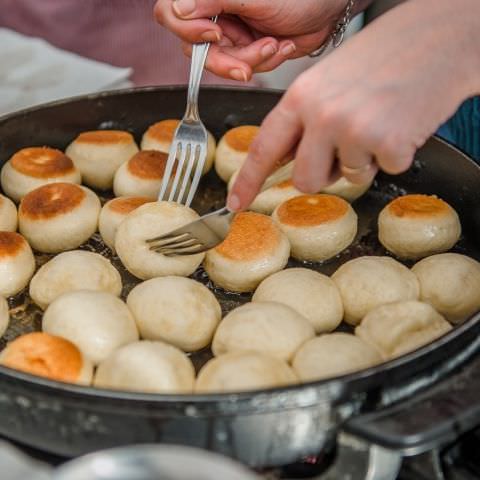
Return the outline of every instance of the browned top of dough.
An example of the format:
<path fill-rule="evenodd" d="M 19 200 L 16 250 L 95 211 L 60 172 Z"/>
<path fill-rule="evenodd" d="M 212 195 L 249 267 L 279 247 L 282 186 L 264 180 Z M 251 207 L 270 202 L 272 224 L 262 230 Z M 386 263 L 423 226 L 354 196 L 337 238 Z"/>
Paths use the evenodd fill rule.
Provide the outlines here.
<path fill-rule="evenodd" d="M 52 183 L 40 187 L 30 192 L 22 199 L 19 209 L 19 214 L 27 218 L 35 220 L 47 219 L 70 212 L 80 205 L 86 195 L 85 191 L 79 186 L 75 184 L 65 183 Z"/>
<path fill-rule="evenodd" d="M 127 168 L 130 173 L 135 176 L 143 179 L 152 180 L 162 179 L 164 174 L 166 165 L 168 158 L 168 154 L 154 150 L 144 150 L 138 152 L 128 161 Z"/>
<path fill-rule="evenodd" d="M 75 142 L 80 143 L 97 144 L 101 145 L 110 144 L 117 144 L 121 143 L 125 144 L 129 143 L 134 142 L 134 138 L 129 132 L 118 130 L 97 130 L 95 131 L 89 131 L 79 134 L 75 141 Z"/>
<path fill-rule="evenodd" d="M 62 176 L 71 172 L 75 169 L 74 165 L 71 159 L 59 150 L 46 147 L 30 147 L 21 150 L 14 154 L 10 160 L 12 167 L 19 172 L 32 177 L 41 178 L 49 178 L 58 176 Z"/>
<path fill-rule="evenodd" d="M 246 125 L 242 126 L 236 127 L 228 131 L 225 135 L 225 140 L 230 147 L 237 151 L 242 152 L 246 152 L 248 151 L 253 140 L 258 133 L 259 127 L 250 125 Z"/>
<path fill-rule="evenodd" d="M 119 197 L 112 200 L 108 203 L 108 208 L 113 212 L 126 215 L 140 206 L 146 203 L 152 202 L 152 198 L 137 196 L 139 197 Z"/>
<path fill-rule="evenodd" d="M 26 247 L 27 243 L 23 236 L 15 232 L 0 231 L 0 258 L 12 257 L 16 255 L 23 249 Z"/>
<path fill-rule="evenodd" d="M 175 119 L 168 119 L 157 122 L 149 127 L 146 133 L 147 136 L 160 142 L 170 143 L 173 139 L 174 133 L 178 125 L 179 120 Z"/>
<path fill-rule="evenodd" d="M 252 212 L 243 212 L 236 215 L 231 225 L 229 233 L 223 242 L 216 247 L 216 251 L 223 256 L 232 260 L 245 261 L 253 260 L 261 257 L 274 251 L 279 242 L 280 236 L 279 228 L 275 224 L 272 219 L 268 216 Z"/>
<path fill-rule="evenodd" d="M 9 344 L 4 351 L 4 355 L 1 363 L 8 367 L 55 380 L 69 382 L 74 382 L 78 379 L 82 369 L 82 358 L 80 352 L 76 346 L 67 340 L 41 332 L 34 332 L 19 337 Z"/>
<path fill-rule="evenodd" d="M 388 204 L 388 212 L 397 217 L 423 218 L 448 214 L 450 211 L 450 206 L 444 201 L 433 195 L 415 194 L 401 196 L 395 199 Z"/>
<path fill-rule="evenodd" d="M 313 226 L 334 221 L 342 217 L 347 213 L 349 205 L 346 201 L 339 197 L 333 195 L 321 194 L 313 195 L 302 195 L 291 199 L 281 204 L 277 212 L 278 218 L 280 222 L 287 225 L 303 227 Z"/>

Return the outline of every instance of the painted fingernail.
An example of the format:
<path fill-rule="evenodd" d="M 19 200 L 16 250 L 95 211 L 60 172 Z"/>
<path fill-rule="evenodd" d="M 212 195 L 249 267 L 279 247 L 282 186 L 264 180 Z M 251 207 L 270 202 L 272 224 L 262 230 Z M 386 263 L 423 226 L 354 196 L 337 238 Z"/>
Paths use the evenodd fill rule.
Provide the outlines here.
<path fill-rule="evenodd" d="M 287 56 L 291 55 L 292 54 L 296 51 L 296 48 L 294 43 L 291 43 L 284 45 L 281 50 L 282 55 Z"/>
<path fill-rule="evenodd" d="M 240 200 L 236 195 L 233 194 L 229 196 L 227 204 L 227 208 L 231 211 L 235 211 L 239 210 L 241 205 Z"/>
<path fill-rule="evenodd" d="M 247 75 L 244 70 L 238 69 L 233 69 L 229 72 L 231 77 L 236 80 L 246 82 L 248 81 Z"/>
<path fill-rule="evenodd" d="M 221 40 L 221 36 L 219 32 L 215 31 L 207 31 L 202 34 L 201 37 L 204 42 L 217 42 Z"/>
<path fill-rule="evenodd" d="M 273 44 L 268 44 L 262 47 L 260 54 L 261 53 L 262 58 L 268 58 L 275 54 L 277 51 L 277 49 L 275 45 Z"/>
<path fill-rule="evenodd" d="M 174 0 L 173 4 L 173 8 L 175 12 L 178 16 L 182 17 L 186 16 L 190 14 L 195 10 L 196 6 L 196 0 Z"/>

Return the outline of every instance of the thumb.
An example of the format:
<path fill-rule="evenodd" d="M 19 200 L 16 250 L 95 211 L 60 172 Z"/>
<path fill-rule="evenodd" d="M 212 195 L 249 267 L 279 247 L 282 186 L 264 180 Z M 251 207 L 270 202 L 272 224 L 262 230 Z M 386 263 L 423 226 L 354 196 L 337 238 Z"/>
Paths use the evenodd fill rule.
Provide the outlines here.
<path fill-rule="evenodd" d="M 223 13 L 240 14 L 248 14 L 250 7 L 254 2 L 251 0 L 189 0 L 173 0 L 173 11 L 180 19 L 192 19 L 210 17 Z"/>

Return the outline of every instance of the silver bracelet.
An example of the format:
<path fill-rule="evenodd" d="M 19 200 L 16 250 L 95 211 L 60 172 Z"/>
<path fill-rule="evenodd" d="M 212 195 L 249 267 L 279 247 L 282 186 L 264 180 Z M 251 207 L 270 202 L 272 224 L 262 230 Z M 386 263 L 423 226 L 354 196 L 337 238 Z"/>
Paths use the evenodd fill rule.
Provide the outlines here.
<path fill-rule="evenodd" d="M 336 49 L 342 42 L 344 38 L 346 30 L 352 18 L 355 0 L 349 0 L 346 7 L 343 15 L 338 21 L 335 28 L 322 45 L 317 49 L 309 54 L 310 57 L 317 57 L 323 54 L 329 46 L 330 44 Z"/>

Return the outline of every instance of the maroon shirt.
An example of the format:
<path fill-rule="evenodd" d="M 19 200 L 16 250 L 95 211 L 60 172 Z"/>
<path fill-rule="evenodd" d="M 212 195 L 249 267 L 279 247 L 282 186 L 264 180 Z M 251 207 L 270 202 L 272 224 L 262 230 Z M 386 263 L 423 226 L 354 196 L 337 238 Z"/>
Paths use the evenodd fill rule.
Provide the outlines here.
<path fill-rule="evenodd" d="M 12 29 L 29 36 L 41 37 L 59 48 L 73 52 L 86 57 L 121 67 L 132 67 L 134 71 L 132 79 L 136 85 L 181 84 L 188 82 L 189 60 L 182 53 L 179 40 L 155 22 L 153 15 L 154 0 L 0 0 L 0 26 Z M 220 84 L 233 83 L 206 72 L 203 82 Z"/>

